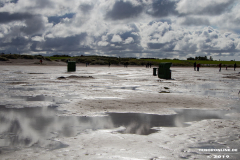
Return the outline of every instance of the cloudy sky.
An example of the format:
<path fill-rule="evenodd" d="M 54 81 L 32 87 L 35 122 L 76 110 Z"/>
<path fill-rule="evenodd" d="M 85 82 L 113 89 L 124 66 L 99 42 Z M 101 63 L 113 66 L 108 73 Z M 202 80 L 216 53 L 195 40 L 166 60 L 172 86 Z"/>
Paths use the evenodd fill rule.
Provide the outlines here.
<path fill-rule="evenodd" d="M 184 59 L 188 57 L 203 56 L 212 56 L 214 59 L 229 60 L 233 59 L 240 60 L 240 0 L 0 0 L 0 52 L 7 53 L 34 54 L 50 55 L 57 54 L 68 54 L 72 56 L 79 55 L 98 55 L 128 57 L 145 57 L 168 58 L 175 58 Z"/>

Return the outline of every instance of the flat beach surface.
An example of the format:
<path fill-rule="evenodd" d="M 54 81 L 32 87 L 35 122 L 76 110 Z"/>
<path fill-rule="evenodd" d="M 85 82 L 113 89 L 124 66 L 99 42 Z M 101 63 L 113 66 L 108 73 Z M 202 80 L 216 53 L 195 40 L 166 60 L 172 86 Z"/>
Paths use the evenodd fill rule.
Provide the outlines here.
<path fill-rule="evenodd" d="M 0 84 L 0 110 L 1 125 L 0 130 L 0 159 L 105 159 L 212 159 L 216 156 L 229 156 L 228 159 L 239 159 L 240 129 L 240 106 L 239 95 L 240 85 L 239 81 L 240 77 L 239 70 L 234 71 L 230 67 L 219 72 L 217 68 L 200 68 L 199 72 L 193 71 L 193 68 L 171 67 L 172 73 L 172 80 L 165 80 L 153 75 L 153 68 L 136 67 L 130 66 L 126 69 L 122 66 L 92 66 L 86 67 L 82 65 L 77 66 L 76 72 L 67 72 L 66 63 L 59 62 L 40 65 L 36 62 L 25 61 L 20 63 L 7 62 L 1 63 L 0 68 L 1 79 Z M 219 149 L 214 151 L 202 149 Z"/>

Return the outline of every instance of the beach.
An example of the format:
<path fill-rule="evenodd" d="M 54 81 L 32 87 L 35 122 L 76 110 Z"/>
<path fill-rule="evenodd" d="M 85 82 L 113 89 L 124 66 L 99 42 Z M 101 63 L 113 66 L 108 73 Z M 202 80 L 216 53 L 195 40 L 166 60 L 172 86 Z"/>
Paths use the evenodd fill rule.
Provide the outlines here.
<path fill-rule="evenodd" d="M 193 67 L 171 67 L 172 80 L 165 80 L 153 75 L 153 69 L 140 66 L 110 66 L 91 65 L 87 67 L 83 64 L 77 64 L 76 72 L 67 72 L 67 64 L 63 62 L 53 62 L 43 61 L 43 64 L 39 64 L 39 60 L 13 60 L 0 63 L 1 81 L 0 86 L 1 104 L 1 118 L 5 120 L 1 122 L 0 159 L 133 159 L 214 159 L 215 156 L 228 157 L 228 159 L 239 159 L 240 120 L 239 82 L 240 76 L 238 68 L 235 72 L 232 68 L 219 72 L 217 68 L 201 67 L 199 72 L 194 71 Z M 200 149 L 219 149 L 219 151 L 204 150 Z"/>

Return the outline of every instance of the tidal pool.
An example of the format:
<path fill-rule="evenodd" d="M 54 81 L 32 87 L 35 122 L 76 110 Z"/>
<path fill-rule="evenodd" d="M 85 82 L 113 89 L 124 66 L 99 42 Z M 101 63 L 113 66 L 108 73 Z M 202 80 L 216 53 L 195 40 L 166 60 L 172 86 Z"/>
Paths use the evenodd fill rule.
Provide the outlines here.
<path fill-rule="evenodd" d="M 15 108 L 8 108 L 2 104 L 0 107 L 0 151 L 9 150 L 24 147 L 43 147 L 49 149 L 56 149 L 68 146 L 53 139 L 63 137 L 73 137 L 82 134 L 86 134 L 90 131 L 105 129 L 109 129 L 114 130 L 111 132 L 126 134 L 148 135 L 157 132 L 161 132 L 161 127 L 186 127 L 190 125 L 188 122 L 204 120 L 205 119 L 220 119 L 225 118 L 227 111 L 217 110 L 202 110 L 192 109 L 176 110 L 176 114 L 170 115 L 162 115 L 138 113 L 106 113 L 101 116 L 92 117 L 82 116 L 59 116 L 59 111 L 57 110 L 57 106 L 41 107 Z"/>

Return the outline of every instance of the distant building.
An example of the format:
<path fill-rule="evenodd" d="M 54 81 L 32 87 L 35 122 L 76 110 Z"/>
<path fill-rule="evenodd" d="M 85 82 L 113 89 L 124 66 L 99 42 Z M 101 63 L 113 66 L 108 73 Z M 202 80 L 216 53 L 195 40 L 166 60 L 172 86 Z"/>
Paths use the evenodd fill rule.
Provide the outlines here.
<path fill-rule="evenodd" d="M 187 58 L 187 60 L 196 60 L 192 57 L 188 57 L 190 58 Z"/>
<path fill-rule="evenodd" d="M 199 57 L 195 57 L 195 60 L 208 60 L 207 56 L 201 57 L 200 55 Z"/>

